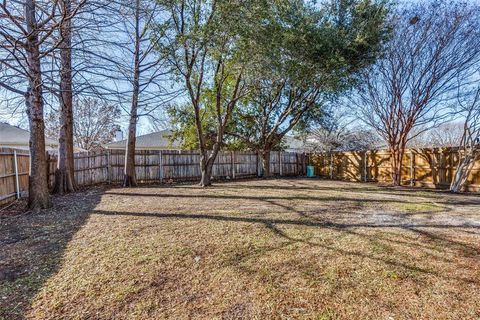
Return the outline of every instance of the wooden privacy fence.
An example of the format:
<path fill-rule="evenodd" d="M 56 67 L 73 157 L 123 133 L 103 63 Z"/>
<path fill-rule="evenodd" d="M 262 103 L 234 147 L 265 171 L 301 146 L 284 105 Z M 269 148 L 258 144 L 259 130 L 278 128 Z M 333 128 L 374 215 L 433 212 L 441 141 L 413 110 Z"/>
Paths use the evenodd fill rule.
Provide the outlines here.
<path fill-rule="evenodd" d="M 201 155 L 196 151 L 160 150 L 136 150 L 135 160 L 137 180 L 141 183 L 163 183 L 177 181 L 184 181 L 199 180 L 201 175 L 199 163 Z M 79 186 L 85 186 L 103 183 L 119 183 L 123 181 L 123 173 L 125 157 L 125 152 L 121 150 L 109 150 L 107 151 L 78 153 L 74 155 L 75 179 Z M 28 190 L 29 152 L 10 149 L 0 149 L 2 152 L 0 156 L 0 204 L 10 201 L 19 196 L 25 194 Z M 224 151 L 219 153 L 213 167 L 213 179 L 234 179 L 261 176 L 261 160 L 255 152 L 243 151 Z M 272 175 L 287 176 L 296 176 L 305 174 L 306 156 L 302 154 L 276 151 L 271 153 L 271 162 L 270 166 Z M 48 154 L 48 185 L 53 188 L 55 170 L 57 163 L 56 155 Z"/>
<path fill-rule="evenodd" d="M 309 155 L 308 163 L 314 165 L 316 175 L 327 178 L 351 181 L 378 182 L 391 182 L 390 152 L 386 151 L 374 151 L 343 152 L 339 152 L 316 154 Z M 406 185 L 434 188 L 448 188 L 455 173 L 459 158 L 459 153 L 458 148 L 436 148 L 432 149 L 407 149 L 402 164 L 402 183 Z M 467 184 L 467 191 L 480 192 L 480 161 L 477 161 L 474 166 L 469 176 Z"/>
<path fill-rule="evenodd" d="M 17 150 L 6 148 L 0 148 L 0 204 L 5 203 L 15 198 L 22 196 L 22 193 L 28 190 L 28 180 L 30 160 L 29 151 L 25 150 Z"/>

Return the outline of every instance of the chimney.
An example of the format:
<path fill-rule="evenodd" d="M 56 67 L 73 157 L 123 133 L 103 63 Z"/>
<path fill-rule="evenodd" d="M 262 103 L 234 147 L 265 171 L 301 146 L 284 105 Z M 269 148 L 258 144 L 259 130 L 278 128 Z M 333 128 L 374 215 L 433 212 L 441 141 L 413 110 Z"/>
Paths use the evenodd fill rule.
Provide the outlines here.
<path fill-rule="evenodd" d="M 118 142 L 123 140 L 123 132 L 121 130 L 117 130 L 115 133 L 115 141 Z"/>

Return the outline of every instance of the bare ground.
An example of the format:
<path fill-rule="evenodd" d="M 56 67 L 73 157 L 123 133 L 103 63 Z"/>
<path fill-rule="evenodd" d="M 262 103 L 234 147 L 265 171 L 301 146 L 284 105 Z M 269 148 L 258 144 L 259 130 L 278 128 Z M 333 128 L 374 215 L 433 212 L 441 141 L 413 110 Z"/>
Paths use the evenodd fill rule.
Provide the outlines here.
<path fill-rule="evenodd" d="M 476 195 L 452 195 L 444 192 L 380 187 L 376 185 L 301 179 L 243 181 L 220 183 L 208 189 L 185 185 L 120 189 L 95 189 L 54 199 L 55 208 L 36 214 L 3 217 L 0 223 L 0 318 L 11 319 L 363 319 L 480 319 L 480 197 Z"/>

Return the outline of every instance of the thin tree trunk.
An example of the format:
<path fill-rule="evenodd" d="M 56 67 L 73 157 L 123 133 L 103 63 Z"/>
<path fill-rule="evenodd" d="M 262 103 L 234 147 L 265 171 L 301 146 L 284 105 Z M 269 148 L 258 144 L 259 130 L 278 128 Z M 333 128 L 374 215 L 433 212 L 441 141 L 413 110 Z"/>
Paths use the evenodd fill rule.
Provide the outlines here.
<path fill-rule="evenodd" d="M 60 76 L 60 120 L 59 147 L 57 167 L 55 174 L 55 184 L 53 192 L 62 194 L 63 193 L 75 191 L 76 187 L 74 176 L 73 139 L 73 108 L 72 85 L 72 71 L 71 48 L 71 20 L 67 19 L 61 26 L 61 35 L 63 40 L 59 46 L 60 50 L 61 65 Z M 71 0 L 60 0 L 62 14 L 66 16 L 70 15 L 71 9 Z"/>
<path fill-rule="evenodd" d="M 128 134 L 126 150 L 125 161 L 124 177 L 123 186 L 126 187 L 133 187 L 137 186 L 135 167 L 135 154 L 136 132 L 136 127 L 137 117 L 136 112 L 132 112 L 130 117 L 129 131 Z M 132 111 L 136 108 L 132 106 Z"/>
<path fill-rule="evenodd" d="M 459 162 L 456 172 L 450 186 L 450 191 L 455 192 L 455 193 L 464 191 L 467 180 L 473 166 L 475 162 L 475 157 L 471 154 L 469 154 L 464 156 Z"/>
<path fill-rule="evenodd" d="M 216 156 L 218 152 L 212 151 L 212 154 L 209 155 L 208 152 L 203 152 L 205 153 L 201 154 L 200 161 L 201 175 L 201 179 L 199 185 L 203 187 L 211 186 L 212 182 L 210 181 L 212 180 L 213 166 Z"/>
<path fill-rule="evenodd" d="M 35 15 L 35 2 L 32 0 L 26 0 L 25 5 L 25 19 L 29 35 L 26 40 L 27 44 L 26 51 L 29 75 L 28 82 L 29 87 L 26 96 L 26 105 L 30 128 L 30 160 L 31 158 L 29 181 L 29 194 L 28 207 L 33 210 L 37 210 L 47 208 L 51 206 L 51 202 L 47 182 L 47 166 L 45 144 L 43 103 L 42 80 L 36 16 Z"/>
<path fill-rule="evenodd" d="M 129 127 L 126 150 L 124 176 L 123 187 L 133 187 L 137 186 L 135 167 L 135 156 L 136 134 L 136 130 L 138 110 L 139 88 L 140 67 L 139 69 L 140 58 L 140 0 L 136 0 L 135 5 L 135 42 L 133 80 L 133 88 L 131 106 Z"/>
<path fill-rule="evenodd" d="M 401 184 L 402 162 L 403 158 L 404 150 L 403 148 L 392 147 L 390 150 L 391 154 L 391 158 L 392 182 L 394 186 L 400 186 Z"/>
<path fill-rule="evenodd" d="M 264 178 L 268 178 L 271 176 L 270 163 L 270 155 L 271 151 L 269 150 L 263 150 L 261 151 L 262 167 L 262 177 Z"/>

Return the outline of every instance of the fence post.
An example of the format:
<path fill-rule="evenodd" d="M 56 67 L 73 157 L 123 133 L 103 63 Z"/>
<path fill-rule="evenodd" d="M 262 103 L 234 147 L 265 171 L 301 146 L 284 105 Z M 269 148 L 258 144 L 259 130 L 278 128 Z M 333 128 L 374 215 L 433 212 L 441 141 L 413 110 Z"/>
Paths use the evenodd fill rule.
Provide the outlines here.
<path fill-rule="evenodd" d="M 283 167 L 282 158 L 282 151 L 279 151 L 279 156 L 278 154 L 279 160 L 279 175 L 282 176 L 283 176 L 283 170 L 282 165 Z"/>
<path fill-rule="evenodd" d="M 150 151 L 145 150 L 143 151 L 144 153 L 143 161 L 144 169 L 144 181 L 147 182 L 150 180 L 149 177 L 149 168 L 147 164 L 147 153 L 149 156 L 150 152 L 149 154 Z"/>
<path fill-rule="evenodd" d="M 15 172 L 16 190 L 16 195 L 17 199 L 20 199 L 20 192 L 19 179 L 18 166 L 17 157 L 17 153 L 15 149 L 13 154 L 14 156 L 14 168 Z"/>
<path fill-rule="evenodd" d="M 50 187 L 50 181 L 51 183 L 50 174 L 51 170 L 50 169 L 51 160 L 50 155 L 47 151 L 46 154 L 47 170 L 47 185 L 49 189 Z M 30 157 L 31 159 L 31 156 Z"/>
<path fill-rule="evenodd" d="M 160 183 L 163 183 L 163 163 L 162 150 L 159 150 L 159 177 Z"/>
<path fill-rule="evenodd" d="M 232 151 L 231 154 L 231 165 L 232 179 L 236 179 L 236 170 L 235 165 L 236 167 L 236 162 L 235 151 Z"/>
<path fill-rule="evenodd" d="M 333 179 L 333 153 L 330 153 L 330 179 Z"/>
<path fill-rule="evenodd" d="M 299 168 L 298 153 L 295 153 L 295 176 L 299 176 Z"/>
<path fill-rule="evenodd" d="M 413 187 L 414 185 L 414 155 L 413 151 L 410 151 L 410 186 Z"/>
<path fill-rule="evenodd" d="M 111 183 L 111 170 L 111 157 L 110 155 L 111 151 L 109 150 L 108 149 L 106 154 L 107 162 L 107 181 L 110 185 Z"/>
<path fill-rule="evenodd" d="M 257 150 L 256 157 L 256 169 L 257 177 L 260 177 L 259 161 L 259 153 Z"/>
<path fill-rule="evenodd" d="M 368 150 L 364 152 L 364 182 L 368 182 Z"/>
<path fill-rule="evenodd" d="M 306 164 L 307 156 L 305 152 L 304 151 L 302 158 L 302 172 L 303 170 L 302 176 L 306 175 Z M 310 160 L 310 155 L 308 156 L 309 158 L 309 162 Z"/>

